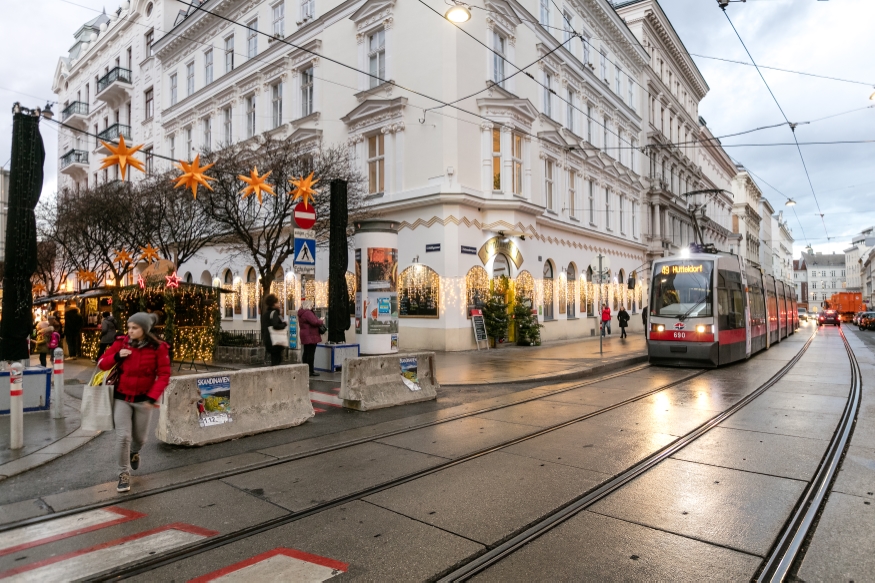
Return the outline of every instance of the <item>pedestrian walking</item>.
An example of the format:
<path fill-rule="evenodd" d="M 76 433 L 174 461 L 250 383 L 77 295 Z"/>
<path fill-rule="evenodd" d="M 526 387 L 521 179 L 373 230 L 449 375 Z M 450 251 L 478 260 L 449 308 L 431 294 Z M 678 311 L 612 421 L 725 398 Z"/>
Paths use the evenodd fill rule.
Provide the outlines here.
<path fill-rule="evenodd" d="M 648 307 L 644 306 L 642 310 L 642 321 L 644 329 L 645 339 L 646 341 L 648 338 L 647 323 L 647 319 Z"/>
<path fill-rule="evenodd" d="M 99 360 L 98 367 L 106 372 L 116 367 L 116 371 L 112 375 L 117 379 L 114 384 L 113 418 L 117 439 L 116 451 L 119 470 L 117 492 L 128 492 L 131 488 L 130 471 L 139 469 L 141 449 L 146 440 L 151 414 L 169 382 L 171 367 L 168 344 L 157 338 L 151 331 L 158 320 L 154 315 L 139 311 L 127 319 L 127 335 L 115 339 Z"/>
<path fill-rule="evenodd" d="M 65 334 L 65 330 L 62 319 L 62 315 L 60 311 L 55 311 L 52 315 L 55 321 L 52 325 L 55 327 L 55 331 L 58 332 L 62 340 L 66 337 Z"/>
<path fill-rule="evenodd" d="M 262 312 L 263 316 L 263 341 L 267 351 L 270 355 L 271 359 L 271 366 L 277 366 L 281 364 L 286 345 L 274 345 L 271 332 L 282 331 L 286 329 L 287 324 L 280 316 L 280 301 L 277 295 L 270 293 L 265 298 L 265 303 L 266 309 Z"/>
<path fill-rule="evenodd" d="M 301 342 L 303 345 L 303 359 L 309 368 L 309 374 L 312 378 L 320 375 L 314 371 L 314 364 L 316 345 L 322 340 L 321 335 L 321 331 L 324 326 L 324 322 L 317 317 L 313 310 L 313 304 L 311 300 L 306 299 L 302 301 L 302 306 L 298 312 Z"/>
<path fill-rule="evenodd" d="M 115 342 L 118 331 L 118 326 L 114 316 L 112 316 L 110 312 L 106 311 L 102 313 L 103 319 L 101 323 L 101 333 L 99 349 L 95 360 L 99 361 L 106 350 L 110 346 Z"/>
<path fill-rule="evenodd" d="M 55 332 L 54 329 L 47 320 L 45 320 L 38 323 L 35 346 L 35 351 L 39 356 L 40 366 L 47 367 L 47 356 L 50 352 L 49 345 Z"/>
<path fill-rule="evenodd" d="M 78 308 L 72 308 L 66 312 L 66 335 L 69 357 L 72 359 L 78 358 L 81 354 L 81 332 L 84 325 L 84 321 Z"/>
<path fill-rule="evenodd" d="M 618 324 L 621 330 L 621 338 L 627 338 L 626 328 L 630 319 L 629 313 L 625 310 L 625 306 L 621 306 L 621 308 L 617 315 L 618 320 Z"/>
<path fill-rule="evenodd" d="M 607 334 L 611 335 L 611 311 L 607 304 L 603 304 L 601 315 L 602 325 L 601 335 L 605 337 L 605 332 L 607 329 Z"/>

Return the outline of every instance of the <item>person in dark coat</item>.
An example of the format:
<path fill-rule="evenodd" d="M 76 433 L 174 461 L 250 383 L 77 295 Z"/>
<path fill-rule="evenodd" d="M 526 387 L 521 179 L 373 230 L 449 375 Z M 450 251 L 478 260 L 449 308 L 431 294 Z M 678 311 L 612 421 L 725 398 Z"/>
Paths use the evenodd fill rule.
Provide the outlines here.
<path fill-rule="evenodd" d="M 322 340 L 319 328 L 325 324 L 314 314 L 312 301 L 306 299 L 302 302 L 302 306 L 298 312 L 301 342 L 303 345 L 303 359 L 309 368 L 309 373 L 311 377 L 319 376 L 314 370 L 314 363 L 316 346 Z"/>
<path fill-rule="evenodd" d="M 626 328 L 630 319 L 630 317 L 624 306 L 621 306 L 621 308 L 617 315 L 618 323 L 621 330 L 621 338 L 627 338 Z"/>
<path fill-rule="evenodd" d="M 72 308 L 66 312 L 66 337 L 69 357 L 72 359 L 80 357 L 81 349 L 81 332 L 84 325 L 84 321 L 78 309 Z"/>
<path fill-rule="evenodd" d="M 109 346 L 114 343 L 118 334 L 118 325 L 114 317 L 110 312 L 106 311 L 102 313 L 103 317 L 101 324 L 101 332 L 100 345 L 97 356 L 95 360 L 100 361 L 101 357 Z"/>
<path fill-rule="evenodd" d="M 266 350 L 271 355 L 271 366 L 277 366 L 281 364 L 284 351 L 286 347 L 283 345 L 273 345 L 270 335 L 270 329 L 279 330 L 283 330 L 287 327 L 287 323 L 283 321 L 280 315 L 280 301 L 277 295 L 270 293 L 265 298 L 265 303 L 266 309 L 262 311 L 263 333 L 263 340 Z"/>

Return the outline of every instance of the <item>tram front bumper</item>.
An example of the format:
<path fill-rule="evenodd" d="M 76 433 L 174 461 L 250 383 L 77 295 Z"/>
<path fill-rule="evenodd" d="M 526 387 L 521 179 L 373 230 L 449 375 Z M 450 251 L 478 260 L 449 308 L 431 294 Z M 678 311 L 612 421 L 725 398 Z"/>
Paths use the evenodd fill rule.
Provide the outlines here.
<path fill-rule="evenodd" d="M 719 344 L 715 342 L 685 342 L 648 340 L 648 347 L 649 363 L 670 366 L 696 366 L 717 367 L 719 362 Z"/>

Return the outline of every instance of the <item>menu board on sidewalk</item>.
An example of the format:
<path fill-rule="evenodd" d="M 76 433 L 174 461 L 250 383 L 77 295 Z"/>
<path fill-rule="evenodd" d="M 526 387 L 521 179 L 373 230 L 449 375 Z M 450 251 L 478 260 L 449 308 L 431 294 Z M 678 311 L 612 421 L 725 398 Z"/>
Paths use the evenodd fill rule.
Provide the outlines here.
<path fill-rule="evenodd" d="M 475 337 L 475 341 L 478 345 L 479 350 L 479 343 L 488 341 L 487 333 L 485 325 L 485 319 L 482 313 L 482 310 L 476 309 L 471 310 L 471 319 Z"/>

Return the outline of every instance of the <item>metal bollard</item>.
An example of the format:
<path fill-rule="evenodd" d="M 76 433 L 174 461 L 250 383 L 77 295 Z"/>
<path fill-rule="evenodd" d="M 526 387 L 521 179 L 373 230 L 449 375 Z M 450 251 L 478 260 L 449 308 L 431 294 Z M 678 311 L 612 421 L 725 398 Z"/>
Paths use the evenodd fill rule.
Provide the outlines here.
<path fill-rule="evenodd" d="M 65 417 L 64 404 L 64 357 L 62 348 L 56 348 L 54 352 L 53 375 L 53 380 L 51 400 L 51 417 L 54 419 L 61 419 Z"/>
<path fill-rule="evenodd" d="M 23 448 L 23 388 L 22 386 L 24 366 L 20 363 L 16 362 L 9 367 L 10 377 L 10 444 L 9 448 L 13 450 Z"/>

